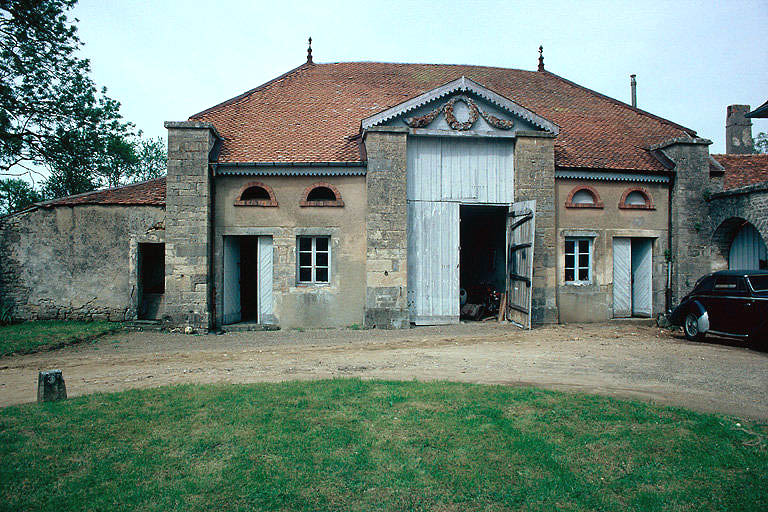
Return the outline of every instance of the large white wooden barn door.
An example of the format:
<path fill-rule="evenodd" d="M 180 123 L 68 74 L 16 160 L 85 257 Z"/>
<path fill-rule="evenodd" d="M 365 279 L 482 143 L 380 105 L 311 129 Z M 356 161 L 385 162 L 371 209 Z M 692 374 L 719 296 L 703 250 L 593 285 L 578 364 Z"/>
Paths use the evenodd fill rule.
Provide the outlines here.
<path fill-rule="evenodd" d="M 652 240 L 645 238 L 632 238 L 631 251 L 632 281 L 632 316 L 652 317 Z"/>
<path fill-rule="evenodd" d="M 613 239 L 613 309 L 614 317 L 620 318 L 631 316 L 631 272 L 631 238 L 621 238 L 617 237 Z"/>
<path fill-rule="evenodd" d="M 265 323 L 269 321 L 273 314 L 273 238 L 270 236 L 258 236 L 258 323 Z"/>
<path fill-rule="evenodd" d="M 506 318 L 522 328 L 530 329 L 532 325 L 533 259 L 534 255 L 535 215 L 536 200 L 513 202 L 508 215 L 507 226 L 507 274 L 506 279 L 507 299 Z"/>
<path fill-rule="evenodd" d="M 734 239 L 730 248 L 729 255 L 729 268 L 740 270 L 757 270 L 765 267 L 768 252 L 766 249 L 766 245 L 758 231 L 750 224 L 746 224 L 738 233 Z"/>
<path fill-rule="evenodd" d="M 223 307 L 222 324 L 228 324 L 241 322 L 240 266 L 240 242 L 238 238 L 233 236 L 223 236 L 224 262 L 223 268 L 224 272 L 223 301 Z"/>
<path fill-rule="evenodd" d="M 411 321 L 418 325 L 429 325 L 459 323 L 459 204 L 450 202 L 410 201 L 408 207 L 408 303 Z"/>

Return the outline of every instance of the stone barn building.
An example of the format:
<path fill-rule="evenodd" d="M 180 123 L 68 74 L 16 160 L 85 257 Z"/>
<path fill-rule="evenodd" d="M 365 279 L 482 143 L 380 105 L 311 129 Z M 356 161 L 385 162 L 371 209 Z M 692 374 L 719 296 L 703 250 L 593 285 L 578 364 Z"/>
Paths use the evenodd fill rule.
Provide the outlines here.
<path fill-rule="evenodd" d="M 0 220 L 0 301 L 18 318 L 107 318 L 111 320 L 151 319 L 208 330 L 242 322 L 287 328 L 361 325 L 384 328 L 459 322 L 461 293 L 491 288 L 507 294 L 506 316 L 520 325 L 654 316 L 667 310 L 702 274 L 736 260 L 762 266 L 747 251 L 767 237 L 765 217 L 754 208 L 765 203 L 765 184 L 754 185 L 750 169 L 759 157 L 710 156 L 709 143 L 692 130 L 576 84 L 544 69 L 542 57 L 536 71 L 460 65 L 397 64 L 368 62 L 319 64 L 308 61 L 275 79 L 181 121 L 168 123 L 168 173 L 163 179 L 41 203 Z"/>

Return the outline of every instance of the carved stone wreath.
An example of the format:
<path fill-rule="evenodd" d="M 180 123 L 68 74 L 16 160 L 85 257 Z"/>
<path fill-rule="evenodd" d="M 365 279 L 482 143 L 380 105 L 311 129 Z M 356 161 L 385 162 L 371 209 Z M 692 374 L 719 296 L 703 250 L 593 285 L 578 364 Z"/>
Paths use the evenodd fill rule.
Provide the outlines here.
<path fill-rule="evenodd" d="M 453 130 L 462 131 L 469 130 L 477 120 L 479 115 L 479 110 L 475 102 L 468 98 L 462 97 L 454 97 L 445 104 L 443 108 L 445 119 L 448 124 Z M 469 118 L 466 122 L 461 122 L 457 120 L 454 114 L 454 104 L 459 101 L 464 103 L 469 107 L 470 113 Z"/>
<path fill-rule="evenodd" d="M 459 131 L 465 131 L 470 129 L 480 116 L 493 127 L 503 130 L 508 130 L 512 128 L 514 124 L 513 120 L 507 120 L 501 119 L 493 115 L 482 111 L 472 99 L 465 96 L 455 96 L 438 108 L 422 116 L 418 116 L 410 118 L 405 118 L 404 121 L 410 128 L 419 128 L 427 126 L 434 121 L 441 112 L 443 112 L 447 123 L 451 129 Z M 459 100 L 468 106 L 470 113 L 469 119 L 463 122 L 458 120 L 454 114 L 454 106 Z"/>

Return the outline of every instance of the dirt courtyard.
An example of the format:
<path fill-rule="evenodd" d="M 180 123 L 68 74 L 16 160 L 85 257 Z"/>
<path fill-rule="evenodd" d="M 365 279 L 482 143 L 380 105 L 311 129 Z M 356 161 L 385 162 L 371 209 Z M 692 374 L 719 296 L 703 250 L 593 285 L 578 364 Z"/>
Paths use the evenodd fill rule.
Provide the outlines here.
<path fill-rule="evenodd" d="M 541 327 L 528 332 L 495 323 L 418 328 L 395 331 L 342 329 L 190 335 L 155 332 L 122 332 L 103 337 L 96 341 L 31 355 L 0 358 L 0 406 L 35 401 L 38 370 L 62 369 L 69 396 L 179 383 L 248 382 L 347 377 L 432 380 L 437 379 L 494 384 L 533 385 L 552 389 L 588 392 L 679 406 L 705 412 L 715 412 L 768 420 L 768 355 L 721 340 L 708 339 L 705 343 L 688 342 L 678 334 L 638 323 L 617 322 L 600 324 Z"/>

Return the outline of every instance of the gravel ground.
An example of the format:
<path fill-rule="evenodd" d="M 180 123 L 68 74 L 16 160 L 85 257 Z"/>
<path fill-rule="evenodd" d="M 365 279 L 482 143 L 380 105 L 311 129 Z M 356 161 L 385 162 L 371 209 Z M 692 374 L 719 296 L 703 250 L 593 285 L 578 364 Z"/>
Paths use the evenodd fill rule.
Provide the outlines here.
<path fill-rule="evenodd" d="M 768 420 L 768 355 L 725 340 L 708 339 L 702 343 L 687 342 L 680 334 L 633 322 L 541 327 L 528 332 L 495 323 L 475 323 L 394 331 L 347 329 L 232 333 L 220 335 L 189 335 L 154 332 L 123 332 L 103 337 L 96 342 L 72 346 L 55 351 L 0 359 L 0 406 L 35 401 L 38 370 L 62 368 L 69 396 L 179 383 L 248 382 L 345 377 L 392 379 L 444 379 L 469 382 L 538 386 L 552 389 L 581 391 L 687 407 L 691 409 Z"/>

